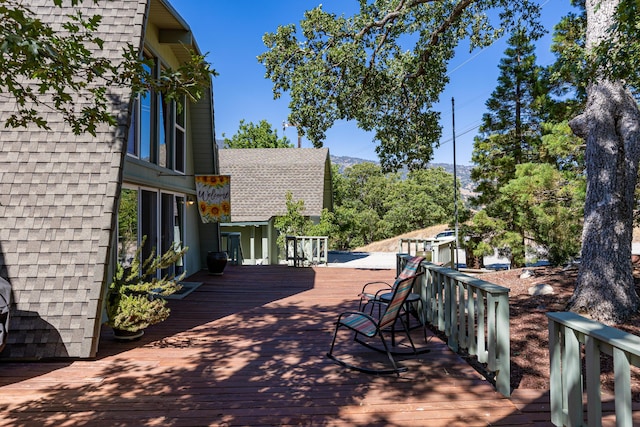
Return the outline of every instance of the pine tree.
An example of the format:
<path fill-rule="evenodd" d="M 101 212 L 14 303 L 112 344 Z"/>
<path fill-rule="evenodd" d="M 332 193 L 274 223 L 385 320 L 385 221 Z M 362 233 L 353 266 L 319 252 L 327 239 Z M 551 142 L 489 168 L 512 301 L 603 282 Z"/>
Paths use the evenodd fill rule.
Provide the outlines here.
<path fill-rule="evenodd" d="M 502 193 L 503 187 L 516 177 L 517 166 L 537 158 L 537 148 L 540 135 L 540 125 L 545 120 L 544 108 L 548 92 L 541 76 L 542 70 L 536 63 L 536 58 L 531 40 L 523 29 L 516 29 L 509 39 L 504 59 L 500 60 L 498 85 L 486 103 L 489 111 L 484 114 L 479 136 L 475 138 L 472 160 L 477 165 L 472 171 L 472 178 L 477 184 L 476 190 L 480 195 L 474 199 L 474 205 L 485 207 L 487 215 L 496 219 L 496 223 L 503 224 L 505 228 L 496 232 L 491 243 L 509 257 L 513 267 L 524 265 L 525 253 L 524 239 L 525 235 L 521 213 L 512 199 Z"/>

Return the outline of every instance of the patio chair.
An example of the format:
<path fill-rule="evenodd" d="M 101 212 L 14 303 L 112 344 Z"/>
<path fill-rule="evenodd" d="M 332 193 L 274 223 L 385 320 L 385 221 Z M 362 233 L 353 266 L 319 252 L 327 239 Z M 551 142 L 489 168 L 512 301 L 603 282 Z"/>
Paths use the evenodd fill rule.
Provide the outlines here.
<path fill-rule="evenodd" d="M 402 280 L 415 274 L 421 263 L 425 258 L 420 256 L 411 256 L 406 259 L 406 263 L 392 285 L 384 281 L 379 281 L 369 282 L 364 285 L 360 294 L 360 301 L 358 311 L 365 311 L 365 306 L 370 305 L 369 314 L 372 315 L 374 307 L 378 306 L 378 318 L 381 314 L 381 308 L 385 305 L 389 303 L 393 294 L 394 287 Z M 407 298 L 404 308 L 406 315 L 406 321 L 409 325 L 409 314 L 412 314 L 420 323 L 424 331 L 425 342 L 427 338 L 426 326 L 420 318 L 417 311 L 415 304 L 420 301 L 420 295 L 415 293 L 411 292 Z M 392 332 L 392 345 L 395 345 L 395 336 Z"/>
<path fill-rule="evenodd" d="M 360 294 L 359 293 L 360 301 L 358 311 L 364 311 L 364 307 L 368 304 L 371 304 L 370 314 L 372 314 L 373 307 L 379 302 L 387 303 L 388 301 L 383 301 L 380 295 L 392 293 L 394 286 L 402 280 L 415 274 L 420 264 L 425 258 L 417 256 L 407 257 L 406 264 L 400 273 L 396 278 L 394 284 L 392 285 L 384 281 L 379 281 L 369 282 L 364 285 Z M 412 304 L 420 299 L 419 294 L 411 293 L 408 298 L 407 304 Z"/>
<path fill-rule="evenodd" d="M 392 297 L 380 319 L 375 319 L 372 315 L 359 311 L 345 312 L 339 315 L 336 325 L 331 345 L 327 356 L 342 366 L 362 372 L 373 374 L 386 374 L 406 372 L 407 368 L 397 364 L 393 356 L 401 354 L 406 355 L 412 354 L 416 355 L 430 351 L 426 349 L 418 352 L 411 338 L 408 325 L 400 315 L 416 279 L 421 273 L 402 279 L 395 285 Z M 376 351 L 386 353 L 391 364 L 392 369 L 375 369 L 347 363 L 333 354 L 337 336 L 341 326 L 354 332 L 354 341 Z M 398 320 L 402 325 L 412 349 L 411 353 L 406 351 L 400 352 L 391 350 L 385 338 L 384 331 L 389 328 L 393 331 Z M 360 334 L 370 340 L 378 335 L 382 343 L 382 348 L 373 345 L 366 341 L 360 339 Z"/>

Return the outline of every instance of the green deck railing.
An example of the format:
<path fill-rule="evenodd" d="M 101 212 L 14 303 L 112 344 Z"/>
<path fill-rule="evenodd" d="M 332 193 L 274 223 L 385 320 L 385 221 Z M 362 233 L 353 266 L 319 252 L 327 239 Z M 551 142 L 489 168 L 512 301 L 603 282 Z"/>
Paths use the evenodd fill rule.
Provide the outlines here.
<path fill-rule="evenodd" d="M 455 242 L 450 239 L 443 240 L 416 238 L 399 238 L 398 253 L 424 256 L 427 261 L 443 266 L 453 268 L 456 261 L 455 256 Z"/>
<path fill-rule="evenodd" d="M 552 423 L 557 426 L 584 426 L 583 388 L 586 384 L 587 426 L 602 426 L 602 405 L 600 383 L 601 365 L 599 360 L 602 353 L 613 357 L 615 384 L 615 408 L 616 426 L 629 427 L 633 426 L 630 365 L 640 367 L 640 337 L 583 317 L 571 312 L 546 313 L 549 319 L 550 377 L 550 404 Z M 582 360 L 584 353 L 585 373 L 583 379 Z"/>
<path fill-rule="evenodd" d="M 421 295 L 422 308 L 418 311 L 426 322 L 446 335 L 448 347 L 457 352 L 463 349 L 470 355 L 475 356 L 479 362 L 485 364 L 488 371 L 492 374 L 498 391 L 507 397 L 511 395 L 510 384 L 510 340 L 509 317 L 509 289 L 464 274 L 449 268 L 437 266 L 427 262 L 422 262 L 421 267 L 425 272 L 414 291 Z M 405 262 L 406 254 L 397 254 L 397 270 L 401 270 Z"/>
<path fill-rule="evenodd" d="M 328 236 L 286 236 L 286 258 L 287 262 L 292 262 L 292 266 L 300 267 L 324 264 L 326 266 L 328 263 Z"/>

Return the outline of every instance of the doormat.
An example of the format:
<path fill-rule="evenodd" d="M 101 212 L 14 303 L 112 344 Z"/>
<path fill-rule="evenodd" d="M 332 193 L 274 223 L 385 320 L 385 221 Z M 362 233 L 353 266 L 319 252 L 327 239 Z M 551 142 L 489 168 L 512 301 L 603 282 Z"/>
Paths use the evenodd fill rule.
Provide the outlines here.
<path fill-rule="evenodd" d="M 163 297 L 166 299 L 182 299 L 184 298 L 200 286 L 203 282 L 179 282 L 182 287 L 180 290 L 170 295 Z"/>

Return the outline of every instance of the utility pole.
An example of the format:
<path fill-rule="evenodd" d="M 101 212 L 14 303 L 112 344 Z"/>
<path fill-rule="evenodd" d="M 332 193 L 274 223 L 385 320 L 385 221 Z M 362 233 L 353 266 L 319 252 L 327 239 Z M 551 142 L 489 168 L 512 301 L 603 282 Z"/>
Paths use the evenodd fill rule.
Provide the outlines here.
<path fill-rule="evenodd" d="M 297 138 L 298 148 L 301 148 L 301 136 L 297 128 L 297 126 L 296 124 L 292 124 L 285 121 L 284 120 L 282 124 L 283 128 L 283 133 L 284 133 L 287 127 L 296 127 L 297 134 Z"/>
<path fill-rule="evenodd" d="M 455 230 L 455 249 L 454 264 L 454 268 L 457 269 L 458 263 L 458 212 L 457 189 L 457 182 L 456 159 L 456 143 L 455 120 L 455 101 L 453 96 L 452 98 L 452 111 L 453 147 L 453 170 L 454 180 L 453 184 L 454 188 L 454 208 Z"/>

